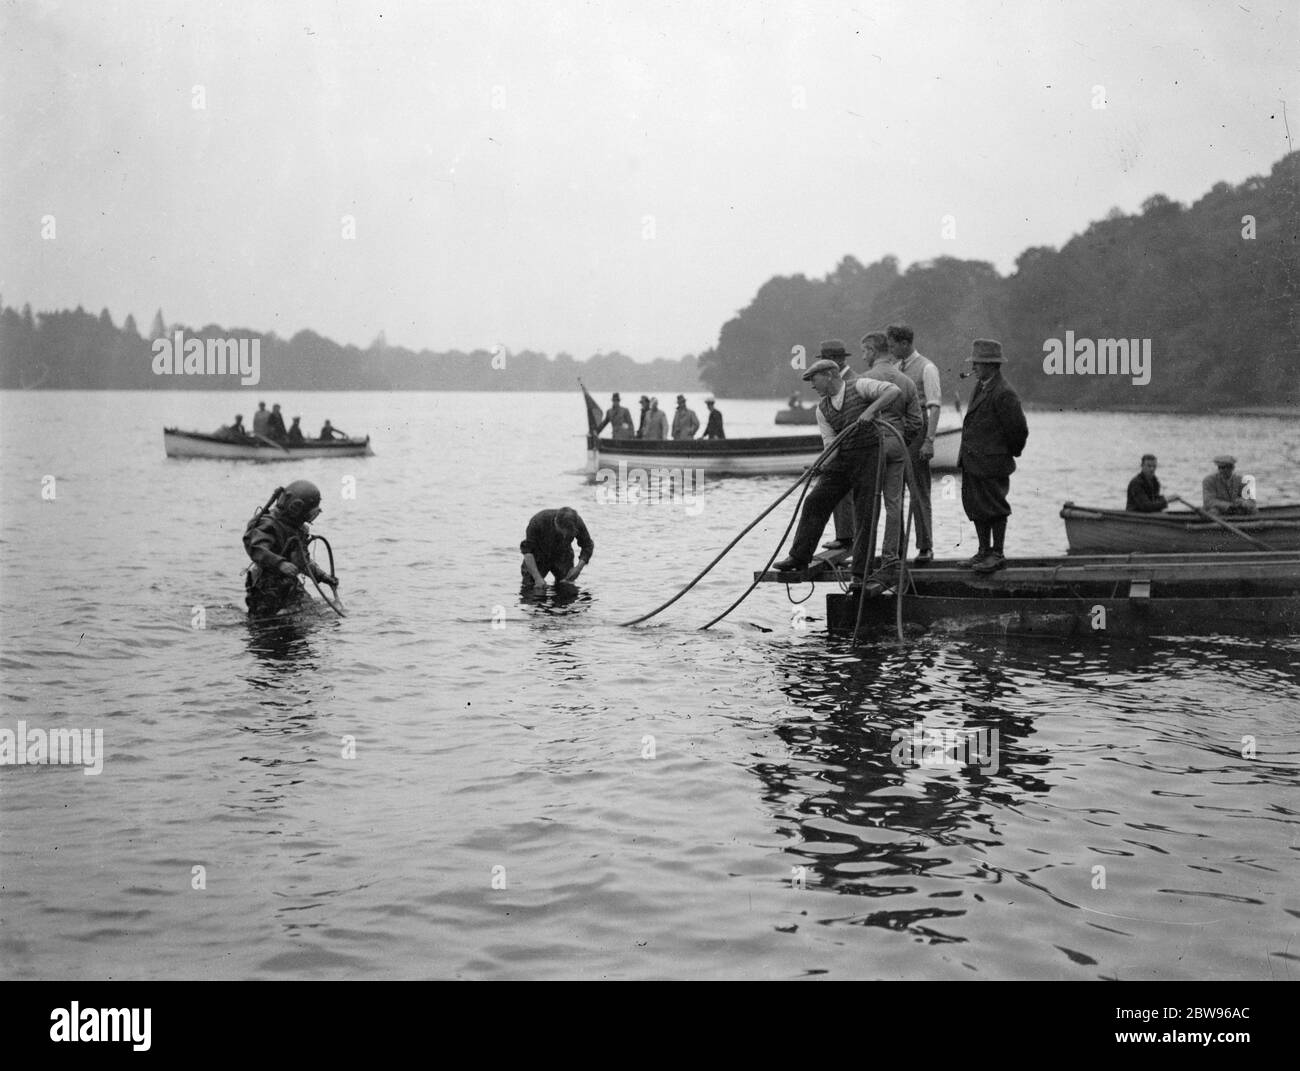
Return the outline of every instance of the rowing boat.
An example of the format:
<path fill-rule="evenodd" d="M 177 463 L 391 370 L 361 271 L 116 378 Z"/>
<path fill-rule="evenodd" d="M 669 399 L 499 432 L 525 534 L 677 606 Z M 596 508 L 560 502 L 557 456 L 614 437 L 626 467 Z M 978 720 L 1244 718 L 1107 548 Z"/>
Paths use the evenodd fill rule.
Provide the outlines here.
<path fill-rule="evenodd" d="M 278 445 L 269 440 L 247 439 L 241 442 L 209 434 L 165 428 L 163 433 L 166 456 L 176 458 L 238 459 L 265 462 L 326 458 L 373 456 L 369 436 L 330 441 L 314 440 Z"/>
<path fill-rule="evenodd" d="M 1149 513 L 1087 508 L 1067 502 L 1059 512 L 1065 523 L 1069 554 L 1083 554 L 1231 552 L 1252 549 L 1251 543 L 1222 526 L 1188 510 Z M 1300 505 L 1281 505 L 1261 508 L 1256 514 L 1226 517 L 1226 521 L 1273 550 L 1284 551 L 1300 550 Z"/>

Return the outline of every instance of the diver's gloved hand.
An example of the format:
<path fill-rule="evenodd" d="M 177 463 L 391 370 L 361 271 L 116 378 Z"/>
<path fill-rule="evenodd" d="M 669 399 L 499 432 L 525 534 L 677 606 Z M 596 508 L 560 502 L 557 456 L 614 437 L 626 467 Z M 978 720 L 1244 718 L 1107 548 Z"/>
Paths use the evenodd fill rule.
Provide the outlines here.
<path fill-rule="evenodd" d="M 339 583 L 339 579 L 332 575 L 326 574 L 320 579 L 333 589 L 337 590 Z"/>

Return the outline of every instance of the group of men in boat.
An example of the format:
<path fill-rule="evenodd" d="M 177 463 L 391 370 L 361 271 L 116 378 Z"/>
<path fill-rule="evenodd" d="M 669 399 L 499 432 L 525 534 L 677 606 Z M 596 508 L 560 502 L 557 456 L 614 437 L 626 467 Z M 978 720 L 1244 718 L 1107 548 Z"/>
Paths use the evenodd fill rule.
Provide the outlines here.
<path fill-rule="evenodd" d="M 279 404 L 274 404 L 271 410 L 267 410 L 265 401 L 260 401 L 254 416 L 251 434 L 243 424 L 242 414 L 237 414 L 232 425 L 224 425 L 214 434 L 218 437 L 240 443 L 271 441 L 278 444 L 299 444 L 307 441 L 300 426 L 301 416 L 293 416 L 291 426 L 286 429 Z M 335 428 L 327 417 L 316 441 L 330 441 L 347 438 L 346 434 Z"/>
<path fill-rule="evenodd" d="M 882 590 L 907 549 L 903 536 L 905 483 L 911 486 L 918 566 L 933 561 L 930 466 L 941 405 L 941 386 L 938 368 L 915 349 L 913 329 L 900 323 L 862 336 L 863 373 L 848 366 L 848 352 L 840 339 L 823 342 L 817 360 L 802 375 L 820 397 L 816 418 L 826 447 L 838 440 L 838 447 L 819 467 L 819 474 L 806 498 L 789 556 L 773 566 L 781 572 L 807 568 L 828 518 L 835 516 L 836 538 L 827 548 L 852 548 L 853 584 Z M 997 340 L 976 339 L 969 359 L 978 382 L 964 419 L 958 465 L 962 472 L 962 507 L 976 528 L 979 549 L 961 565 L 983 573 L 1004 569 L 1009 480 L 1029 434 L 1020 399 L 1002 377 L 1003 349 Z M 869 581 L 866 576 L 877 513 L 882 499 L 885 519 L 880 572 Z"/>
<path fill-rule="evenodd" d="M 1246 493 L 1247 481 L 1235 472 L 1236 458 L 1227 454 L 1214 457 L 1216 471 L 1204 477 L 1202 484 L 1202 511 L 1216 515 L 1248 515 L 1258 512 L 1258 501 Z M 1160 483 L 1156 476 L 1157 458 L 1154 454 L 1144 454 L 1141 460 L 1141 470 L 1128 484 L 1126 510 L 1149 513 L 1164 511 L 1171 501 L 1178 501 L 1177 497 L 1167 498 L 1161 494 Z"/>
<path fill-rule="evenodd" d="M 615 440 L 628 439 L 667 440 L 670 436 L 667 416 L 659 408 L 658 398 L 642 395 L 640 399 L 640 424 L 634 428 L 631 414 L 627 408 L 622 406 L 619 393 L 615 392 L 611 398 L 611 406 L 593 432 L 597 435 L 607 426 L 611 427 L 611 435 Z M 700 428 L 698 416 L 688 407 L 685 395 L 679 394 L 671 428 L 671 439 L 676 440 L 693 440 Z M 704 399 L 709 415 L 702 439 L 725 439 L 721 412 L 717 410 L 715 400 L 711 396 Z"/>

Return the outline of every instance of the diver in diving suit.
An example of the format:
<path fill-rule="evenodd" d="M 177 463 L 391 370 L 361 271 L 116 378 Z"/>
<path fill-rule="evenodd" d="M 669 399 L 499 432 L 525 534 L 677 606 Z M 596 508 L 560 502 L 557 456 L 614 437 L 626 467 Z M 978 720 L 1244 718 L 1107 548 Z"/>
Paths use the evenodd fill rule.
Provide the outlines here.
<path fill-rule="evenodd" d="M 246 602 L 249 613 L 255 616 L 270 616 L 302 599 L 305 595 L 297 579 L 300 572 L 310 569 L 316 580 L 337 589 L 339 580 L 310 561 L 306 550 L 310 534 L 307 525 L 319 515 L 321 496 L 319 489 L 309 481 L 299 480 L 274 493 L 248 524 L 243 537 L 244 547 L 253 563 L 248 569 L 246 579 Z"/>

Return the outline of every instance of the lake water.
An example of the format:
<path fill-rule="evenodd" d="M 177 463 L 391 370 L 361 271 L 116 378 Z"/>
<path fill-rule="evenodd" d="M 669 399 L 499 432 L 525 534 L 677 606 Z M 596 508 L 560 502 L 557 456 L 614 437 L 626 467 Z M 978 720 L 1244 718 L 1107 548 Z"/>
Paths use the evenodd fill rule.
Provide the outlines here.
<path fill-rule="evenodd" d="M 0 975 L 9 978 L 798 978 L 1293 978 L 1299 970 L 1300 640 L 1166 639 L 1142 647 L 917 640 L 854 651 L 822 633 L 823 589 L 805 605 L 805 627 L 778 586 L 764 586 L 714 630 L 697 629 L 741 592 L 784 528 L 792 497 L 686 598 L 644 627 L 617 627 L 670 596 L 788 484 L 784 479 L 708 480 L 698 503 L 601 504 L 580 473 L 585 457 L 579 394 L 307 394 L 276 398 L 314 430 L 325 416 L 350 432 L 372 434 L 376 457 L 274 465 L 165 459 L 162 425 L 213 429 L 239 409 L 250 420 L 256 393 L 26 393 L 0 395 L 3 728 L 103 730 L 102 773 L 57 765 L 0 766 Z M 1156 451 L 1165 489 L 1195 498 L 1214 453 L 1235 452 L 1265 501 L 1300 501 L 1300 429 L 1294 419 L 1030 412 L 1030 444 L 1013 482 L 1008 554 L 1063 553 L 1062 502 L 1119 508 L 1141 452 Z M 319 483 L 348 612 L 254 629 L 242 613 L 243 525 L 276 485 L 300 477 Z M 576 601 L 520 599 L 518 542 L 532 512 L 569 503 L 586 518 L 597 546 Z M 924 726 L 998 733 L 998 766 L 901 766 L 891 759 L 893 732 Z M 972 553 L 954 483 L 935 487 L 936 543 L 941 558 Z M 721 400 L 730 435 L 769 434 L 776 402 Z"/>

